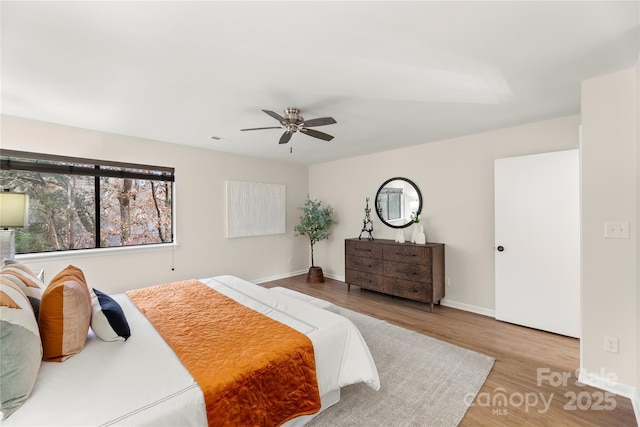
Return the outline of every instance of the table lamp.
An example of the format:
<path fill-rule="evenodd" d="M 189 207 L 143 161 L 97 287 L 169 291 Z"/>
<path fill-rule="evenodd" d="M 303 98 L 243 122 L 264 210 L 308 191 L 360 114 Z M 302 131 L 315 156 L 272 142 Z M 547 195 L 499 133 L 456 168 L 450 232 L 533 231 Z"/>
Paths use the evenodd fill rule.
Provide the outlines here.
<path fill-rule="evenodd" d="M 15 260 L 15 242 L 14 229 L 24 227 L 26 222 L 27 206 L 27 195 L 23 193 L 12 192 L 5 190 L 0 193 L 0 257 L 3 261 L 6 259 Z"/>

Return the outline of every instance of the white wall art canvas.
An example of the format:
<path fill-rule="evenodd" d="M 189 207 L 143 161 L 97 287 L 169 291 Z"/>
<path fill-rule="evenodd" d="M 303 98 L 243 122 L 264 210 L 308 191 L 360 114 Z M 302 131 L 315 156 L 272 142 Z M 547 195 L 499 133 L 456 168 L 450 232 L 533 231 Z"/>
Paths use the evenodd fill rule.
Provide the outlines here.
<path fill-rule="evenodd" d="M 285 223 L 286 215 L 285 192 L 285 185 L 277 184 L 226 180 L 227 208 L 227 238 L 282 234 L 286 232 Z"/>

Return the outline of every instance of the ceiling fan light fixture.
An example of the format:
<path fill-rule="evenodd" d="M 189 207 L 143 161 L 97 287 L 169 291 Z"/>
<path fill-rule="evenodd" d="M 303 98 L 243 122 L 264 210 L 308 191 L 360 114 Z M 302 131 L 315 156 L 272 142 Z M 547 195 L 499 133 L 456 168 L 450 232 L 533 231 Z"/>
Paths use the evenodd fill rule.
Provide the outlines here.
<path fill-rule="evenodd" d="M 285 111 L 285 118 L 287 119 L 288 123 L 293 124 L 299 125 L 303 123 L 304 122 L 304 118 L 298 113 L 300 113 L 300 109 L 296 108 L 287 108 Z"/>
<path fill-rule="evenodd" d="M 287 123 L 285 127 L 286 127 L 287 132 L 291 133 L 295 133 L 298 129 L 299 125 L 294 123 Z"/>

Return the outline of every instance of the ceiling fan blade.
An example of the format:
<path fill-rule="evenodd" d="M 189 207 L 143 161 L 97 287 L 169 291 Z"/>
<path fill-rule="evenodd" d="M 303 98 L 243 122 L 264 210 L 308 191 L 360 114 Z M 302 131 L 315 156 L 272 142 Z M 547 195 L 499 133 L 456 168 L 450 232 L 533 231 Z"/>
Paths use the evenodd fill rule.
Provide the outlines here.
<path fill-rule="evenodd" d="M 292 133 L 291 133 L 287 131 L 281 137 L 279 141 L 279 144 L 284 144 L 288 143 L 292 136 Z"/>
<path fill-rule="evenodd" d="M 283 127 L 278 126 L 276 127 L 264 127 L 254 128 L 240 129 L 240 131 L 248 131 L 255 130 L 272 129 L 280 129 Z"/>
<path fill-rule="evenodd" d="M 330 135 L 316 130 L 303 128 L 300 128 L 299 131 L 313 137 L 328 141 L 332 140 L 334 137 Z"/>
<path fill-rule="evenodd" d="M 275 119 L 282 123 L 286 123 L 287 121 L 285 118 L 278 114 L 272 111 L 268 110 L 261 110 L 264 112 Z"/>
<path fill-rule="evenodd" d="M 336 124 L 337 122 L 331 117 L 325 117 L 323 118 L 319 118 L 307 120 L 303 122 L 303 125 L 307 127 L 323 126 L 324 125 Z"/>

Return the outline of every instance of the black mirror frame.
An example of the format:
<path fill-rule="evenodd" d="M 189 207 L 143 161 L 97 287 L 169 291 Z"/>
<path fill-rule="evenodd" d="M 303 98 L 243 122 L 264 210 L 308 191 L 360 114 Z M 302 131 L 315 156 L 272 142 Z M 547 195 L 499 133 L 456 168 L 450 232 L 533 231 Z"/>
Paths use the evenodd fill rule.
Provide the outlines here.
<path fill-rule="evenodd" d="M 386 222 L 382 217 L 379 212 L 377 203 L 378 197 L 382 189 L 390 182 L 396 180 L 401 180 L 406 182 L 412 186 L 416 191 L 418 196 L 419 202 L 419 206 L 417 210 L 417 215 L 420 215 L 422 209 L 423 201 L 421 193 L 418 187 L 414 182 L 407 178 L 401 177 L 395 177 L 387 180 L 380 186 L 376 193 L 375 200 L 375 210 L 378 217 L 382 223 L 389 227 L 397 229 L 401 229 L 409 227 L 414 221 L 410 221 L 403 225 L 392 225 Z"/>

